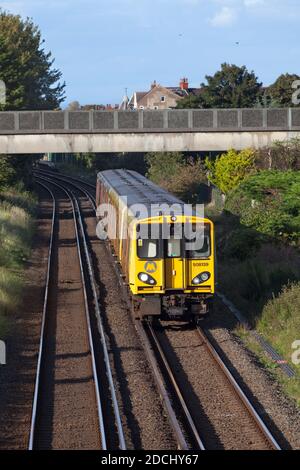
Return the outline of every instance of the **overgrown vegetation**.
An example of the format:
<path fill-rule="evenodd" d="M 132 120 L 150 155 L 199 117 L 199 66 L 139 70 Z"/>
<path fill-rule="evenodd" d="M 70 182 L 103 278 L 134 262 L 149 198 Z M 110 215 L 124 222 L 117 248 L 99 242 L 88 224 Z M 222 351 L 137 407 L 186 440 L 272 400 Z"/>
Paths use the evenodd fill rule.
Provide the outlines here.
<path fill-rule="evenodd" d="M 3 337 L 7 329 L 9 322 L 9 314 L 16 309 L 20 301 L 23 279 L 22 271 L 24 263 L 30 253 L 31 241 L 34 230 L 33 216 L 36 204 L 35 198 L 19 184 L 11 188 L 0 191 L 0 337 Z"/>
<path fill-rule="evenodd" d="M 41 157 L 38 155 L 33 156 L 29 155 L 0 155 L 0 191 L 7 187 L 20 183 L 24 185 L 25 188 L 30 189 L 32 186 L 33 177 L 32 179 L 32 172 L 33 164 Z"/>
<path fill-rule="evenodd" d="M 165 189 L 173 193 L 180 198 L 190 203 L 202 202 L 207 196 L 207 180 L 204 166 L 200 159 L 186 158 L 182 153 L 170 152 L 160 152 L 156 153 L 151 153 L 146 156 L 146 161 L 148 165 L 148 169 L 147 176 L 154 182 Z"/>
<path fill-rule="evenodd" d="M 27 190 L 31 187 L 32 181 L 32 168 L 33 162 L 39 157 L 26 155 L 9 156 L 7 155 L 0 155 L 0 338 L 4 334 L 8 323 L 9 313 L 13 311 L 19 303 L 20 299 L 22 284 L 22 270 L 25 260 L 29 257 L 30 251 L 31 241 L 34 229 L 34 213 L 36 205 L 35 197 Z"/>
<path fill-rule="evenodd" d="M 286 392 L 300 404 L 300 367 L 292 364 L 292 345 L 296 340 L 300 340 L 299 308 L 300 296 L 300 170 L 300 141 L 296 139 L 287 142 L 279 142 L 251 154 L 251 164 L 247 165 L 242 152 L 229 152 L 216 159 L 214 163 L 207 163 L 211 179 L 226 196 L 224 211 L 214 211 L 213 216 L 216 224 L 219 279 L 219 289 L 228 296 L 243 313 L 251 325 L 259 330 L 296 371 L 296 379 L 290 380 L 284 379 L 281 374 L 277 375 Z M 254 344 L 249 335 L 243 334 L 237 328 L 237 332 L 245 340 L 247 344 L 259 357 L 268 369 L 272 369 L 277 374 L 276 367 L 266 359 L 258 346 Z"/>
<path fill-rule="evenodd" d="M 251 176 L 244 181 L 233 191 L 228 196 L 225 207 L 227 211 L 239 217 L 240 225 L 252 228 L 258 232 L 295 245 L 299 244 L 300 240 L 300 171 L 263 171 Z"/>
<path fill-rule="evenodd" d="M 206 158 L 205 163 L 208 170 L 208 179 L 220 189 L 222 193 L 227 194 L 233 189 L 237 187 L 250 173 L 255 172 L 255 152 L 251 149 L 246 149 L 239 152 L 231 148 L 228 152 L 221 155 L 215 160 L 211 160 L 210 158 Z"/>
<path fill-rule="evenodd" d="M 276 142 L 270 147 L 265 147 L 260 149 L 255 152 L 255 165 L 258 170 L 279 170 L 283 171 L 294 170 L 300 170 L 300 138 L 295 138 L 285 141 L 280 141 Z"/>
<path fill-rule="evenodd" d="M 272 298 L 264 307 L 261 315 L 257 323 L 257 327 L 275 346 L 278 351 L 285 357 L 289 357 L 293 353 L 292 345 L 296 340 L 300 340 L 300 337 L 295 337 L 295 332 L 300 333 L 300 282 L 295 282 L 284 286 L 279 296 Z"/>

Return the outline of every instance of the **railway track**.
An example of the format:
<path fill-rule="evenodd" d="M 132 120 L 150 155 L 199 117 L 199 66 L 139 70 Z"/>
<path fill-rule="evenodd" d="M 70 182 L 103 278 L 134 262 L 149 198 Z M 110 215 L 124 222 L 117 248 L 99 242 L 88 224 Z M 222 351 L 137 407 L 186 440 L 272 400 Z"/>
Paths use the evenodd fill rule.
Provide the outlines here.
<path fill-rule="evenodd" d="M 233 393 L 241 403 L 242 407 L 248 414 L 254 425 L 257 430 L 257 434 L 260 435 L 265 444 L 266 450 L 281 450 L 279 445 L 274 437 L 254 407 L 249 399 L 243 391 L 224 362 L 203 330 L 199 326 L 196 329 L 202 345 L 205 347 L 212 359 L 217 365 L 224 381 L 227 382 Z"/>
<path fill-rule="evenodd" d="M 141 322 L 137 320 L 135 323 L 137 331 L 143 344 L 155 378 L 156 384 L 160 394 L 170 421 L 177 443 L 179 449 L 184 450 L 194 449 L 201 450 L 205 450 L 205 446 L 199 433 L 195 422 L 190 412 L 187 401 L 183 396 L 179 386 L 157 338 L 151 323 L 145 322 Z"/>
<path fill-rule="evenodd" d="M 29 449 L 63 448 L 68 449 L 102 449 L 113 448 L 125 450 L 126 446 L 108 357 L 108 353 L 104 335 L 98 322 L 99 331 L 95 332 L 93 327 L 92 314 L 99 315 L 99 306 L 94 283 L 93 270 L 87 247 L 86 237 L 77 200 L 73 193 L 60 184 L 41 175 L 36 178 L 39 185 L 48 192 L 53 202 L 53 212 L 45 293 L 40 342 L 29 441 Z M 101 351 L 99 352 L 99 335 L 101 340 Z M 105 377 L 100 373 L 105 369 Z"/>
<path fill-rule="evenodd" d="M 186 386 L 189 381 L 189 372 L 183 373 L 185 367 L 177 353 L 178 348 L 183 349 L 170 339 L 170 330 L 166 335 L 163 328 L 156 331 L 151 324 L 137 321 L 135 325 L 144 347 L 163 403 L 175 436 L 178 448 L 183 449 L 248 449 L 265 449 L 279 450 L 280 446 L 239 385 L 209 340 L 204 331 L 198 328 L 188 333 L 197 336 L 197 351 L 201 353 L 201 360 L 197 365 L 197 383 Z M 60 175 L 51 175 L 52 178 L 65 182 L 84 194 L 90 201 L 94 210 L 96 210 L 95 196 L 91 191 L 93 185 L 71 178 L 66 178 Z M 203 377 L 212 379 L 212 384 L 205 387 L 210 390 L 210 394 L 202 399 L 202 391 L 197 389 L 197 385 L 201 384 Z M 194 368 L 197 360 L 197 355 L 190 355 L 187 351 L 185 358 L 190 368 Z M 192 388 L 197 395 L 197 404 L 198 408 L 195 413 L 195 406 L 190 399 L 189 392 Z M 182 341 L 188 344 L 190 340 L 183 330 L 180 335 Z M 213 405 L 218 402 L 217 395 L 223 401 L 218 407 Z M 120 284 L 126 297 L 126 290 L 120 278 Z M 191 351 L 195 349 L 194 345 Z"/>
<path fill-rule="evenodd" d="M 156 359 L 148 333 L 149 331 L 153 331 L 148 324 L 147 332 L 140 322 L 136 321 L 135 326 L 146 352 L 147 357 L 153 372 L 154 378 L 157 386 L 176 441 L 178 449 L 187 450 L 192 448 L 202 450 L 204 450 L 204 446 L 198 433 L 195 425 L 179 389 L 176 385 L 174 378 L 165 361 L 165 370 L 163 374 L 160 370 L 160 365 L 156 364 Z M 77 182 L 72 178 L 66 178 L 55 175 L 51 176 L 56 180 L 63 181 L 84 194 L 89 200 L 94 210 L 96 211 L 96 204 L 94 195 L 83 186 L 90 186 L 89 182 L 85 185 L 81 182 Z M 127 298 L 122 279 L 117 272 L 120 282 L 120 286 L 123 291 L 125 300 Z M 48 173 L 43 171 L 38 173 L 43 175 L 49 177 Z M 164 380 L 164 373 L 168 375 L 168 379 Z M 111 263 L 115 265 L 113 258 Z M 177 411 L 173 411 L 175 406 Z"/>
<path fill-rule="evenodd" d="M 159 327 L 154 333 L 162 354 L 173 374 L 178 387 L 189 407 L 190 412 L 205 448 L 209 450 L 280 450 L 280 446 L 247 396 L 235 379 L 225 363 L 215 349 L 204 330 L 197 328 L 182 330 L 170 323 Z"/>
<path fill-rule="evenodd" d="M 190 395 L 191 388 L 182 366 L 176 357 L 176 347 L 169 350 L 164 341 L 163 326 L 156 330 L 150 322 L 142 323 L 138 321 L 136 327 L 143 342 L 155 376 L 158 387 L 167 409 L 171 407 L 175 416 L 170 415 L 180 448 L 187 449 L 212 450 L 222 449 L 265 450 L 280 450 L 280 446 L 255 409 L 215 349 L 202 329 L 198 328 L 194 330 L 200 340 L 201 354 L 206 355 L 205 366 L 209 371 L 209 375 L 213 375 L 213 387 L 218 381 L 218 386 L 206 398 L 206 402 L 200 399 L 196 406 Z M 218 403 L 217 396 L 223 398 L 226 394 L 227 398 L 217 410 L 213 403 Z M 211 413 L 210 406 L 219 415 L 219 424 Z M 195 355 L 188 360 L 195 369 L 196 357 Z M 197 374 L 201 382 L 202 371 L 198 365 Z M 235 425 L 236 429 L 230 430 L 230 425 Z"/>

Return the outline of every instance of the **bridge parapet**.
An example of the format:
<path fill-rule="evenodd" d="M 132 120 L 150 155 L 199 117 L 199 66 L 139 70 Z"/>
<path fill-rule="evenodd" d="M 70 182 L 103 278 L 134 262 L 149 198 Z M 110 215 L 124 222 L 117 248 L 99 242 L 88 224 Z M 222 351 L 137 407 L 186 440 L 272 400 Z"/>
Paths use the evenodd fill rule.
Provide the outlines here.
<path fill-rule="evenodd" d="M 274 108 L 262 109 L 204 109 L 170 110 L 110 111 L 40 111 L 0 112 L 0 135 L 19 134 L 68 134 L 77 133 L 81 134 L 140 133 L 146 133 L 223 132 L 235 132 L 300 131 L 300 108 Z"/>

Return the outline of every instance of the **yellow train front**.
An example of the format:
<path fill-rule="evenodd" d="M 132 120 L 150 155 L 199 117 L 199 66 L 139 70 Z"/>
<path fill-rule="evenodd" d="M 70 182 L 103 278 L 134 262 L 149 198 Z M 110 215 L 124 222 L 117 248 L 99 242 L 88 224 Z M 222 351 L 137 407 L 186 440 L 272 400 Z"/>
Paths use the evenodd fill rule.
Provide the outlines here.
<path fill-rule="evenodd" d="M 112 248 L 118 260 L 120 273 L 127 285 L 132 303 L 132 311 L 137 318 L 150 317 L 159 317 L 163 319 L 176 319 L 184 321 L 197 321 L 207 314 L 215 292 L 215 258 L 214 225 L 210 220 L 191 212 L 186 215 L 183 209 L 184 203 L 136 172 L 124 170 L 108 170 L 98 174 L 97 191 L 97 203 L 100 209 L 98 213 L 101 222 L 106 221 L 106 227 L 102 226 L 105 230 Z M 114 209 L 108 214 L 106 210 L 108 206 Z"/>

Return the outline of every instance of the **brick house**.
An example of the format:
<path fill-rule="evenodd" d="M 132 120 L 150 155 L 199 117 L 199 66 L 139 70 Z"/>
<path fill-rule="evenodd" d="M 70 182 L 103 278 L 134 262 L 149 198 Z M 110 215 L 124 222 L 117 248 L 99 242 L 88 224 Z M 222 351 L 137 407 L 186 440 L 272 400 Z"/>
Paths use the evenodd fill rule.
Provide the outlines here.
<path fill-rule="evenodd" d="M 149 91 L 141 92 L 135 92 L 129 101 L 127 107 L 131 109 L 155 109 L 162 109 L 175 108 L 178 102 L 182 99 L 192 94 L 195 95 L 200 92 L 200 88 L 189 88 L 188 78 L 181 79 L 178 87 L 166 87 L 162 86 L 155 81 L 153 82 Z"/>

